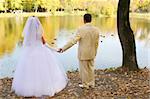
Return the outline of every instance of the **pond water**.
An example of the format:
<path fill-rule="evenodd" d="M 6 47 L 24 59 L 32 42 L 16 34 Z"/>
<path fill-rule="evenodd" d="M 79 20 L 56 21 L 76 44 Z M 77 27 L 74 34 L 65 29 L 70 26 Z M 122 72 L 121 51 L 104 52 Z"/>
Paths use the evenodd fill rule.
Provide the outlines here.
<path fill-rule="evenodd" d="M 17 59 L 20 57 L 19 54 L 21 50 L 21 46 L 20 42 L 22 37 L 22 31 L 25 23 L 27 19 L 27 17 L 11 17 L 9 18 L 0 18 L 0 78 L 5 77 L 11 77 L 17 63 Z M 100 38 L 98 51 L 97 56 L 95 60 L 96 62 L 95 64 L 97 69 L 99 68 L 101 69 L 121 66 L 122 62 L 122 52 L 120 43 L 117 32 L 116 18 L 109 18 L 104 17 L 100 18 L 94 18 L 93 20 L 93 24 L 99 28 L 102 36 Z M 53 46 L 58 47 L 62 47 L 69 40 L 73 37 L 77 28 L 83 25 L 82 17 L 80 16 L 50 16 L 48 17 L 39 17 L 45 31 L 44 36 L 45 37 L 47 42 Z M 150 21 L 146 19 L 130 18 L 131 26 L 134 32 L 136 43 L 137 59 L 139 67 L 141 68 L 145 67 L 150 68 Z M 77 50 L 77 46 L 79 45 L 76 45 L 71 48 L 65 52 L 57 55 L 59 59 L 62 63 L 63 64 L 65 69 L 68 70 L 76 70 L 78 67 Z"/>

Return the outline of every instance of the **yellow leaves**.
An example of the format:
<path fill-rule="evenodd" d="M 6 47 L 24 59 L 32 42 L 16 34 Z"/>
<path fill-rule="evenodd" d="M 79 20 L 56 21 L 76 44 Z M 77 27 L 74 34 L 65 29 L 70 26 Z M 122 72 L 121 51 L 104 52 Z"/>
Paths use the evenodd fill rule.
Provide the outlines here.
<path fill-rule="evenodd" d="M 150 11 L 149 9 L 150 5 L 150 0 L 132 0 L 131 3 L 131 7 L 134 7 L 134 10 L 149 11 L 148 10 Z"/>
<path fill-rule="evenodd" d="M 88 6 L 88 11 L 93 14 L 97 15 L 101 14 L 109 16 L 114 14 L 112 13 L 116 12 L 115 11 L 116 6 L 112 3 L 111 2 L 103 1 L 93 0 L 92 4 Z"/>

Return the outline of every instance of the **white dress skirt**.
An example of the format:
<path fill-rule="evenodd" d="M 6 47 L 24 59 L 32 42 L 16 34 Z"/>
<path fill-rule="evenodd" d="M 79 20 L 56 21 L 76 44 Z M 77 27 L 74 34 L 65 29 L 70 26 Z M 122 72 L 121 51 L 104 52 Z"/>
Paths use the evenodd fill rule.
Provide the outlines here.
<path fill-rule="evenodd" d="M 14 78 L 12 84 L 12 91 L 15 91 L 16 94 L 20 96 L 34 96 L 39 97 L 44 95 L 53 96 L 54 96 L 55 93 L 57 93 L 66 87 L 68 80 L 65 71 L 64 71 L 62 66 L 57 59 L 57 58 L 54 51 L 48 48 L 44 45 L 39 45 L 41 46 L 29 46 L 22 48 L 22 53 L 20 56 L 20 58 L 14 74 Z"/>

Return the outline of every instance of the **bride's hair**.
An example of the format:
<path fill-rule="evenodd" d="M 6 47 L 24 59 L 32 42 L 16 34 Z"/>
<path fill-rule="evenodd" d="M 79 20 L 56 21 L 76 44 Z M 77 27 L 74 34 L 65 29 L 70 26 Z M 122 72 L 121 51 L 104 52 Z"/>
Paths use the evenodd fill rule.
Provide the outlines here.
<path fill-rule="evenodd" d="M 42 36 L 42 34 L 44 31 L 40 22 L 38 18 L 34 16 L 32 16 L 27 19 L 23 32 L 24 38 L 23 46 L 24 45 L 36 45 L 34 44 L 38 42 L 36 41 L 40 41 Z"/>

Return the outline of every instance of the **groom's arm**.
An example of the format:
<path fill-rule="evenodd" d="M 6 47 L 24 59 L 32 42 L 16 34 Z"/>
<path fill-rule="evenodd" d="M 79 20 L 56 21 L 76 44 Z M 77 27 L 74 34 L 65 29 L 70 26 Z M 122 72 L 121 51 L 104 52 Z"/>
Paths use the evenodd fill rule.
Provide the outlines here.
<path fill-rule="evenodd" d="M 63 53 L 65 51 L 71 47 L 79 41 L 81 37 L 80 33 L 76 34 L 76 36 L 63 47 L 62 48 Z"/>

